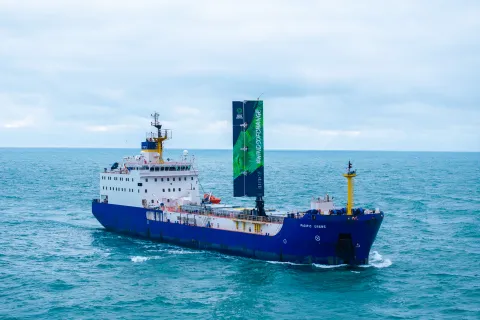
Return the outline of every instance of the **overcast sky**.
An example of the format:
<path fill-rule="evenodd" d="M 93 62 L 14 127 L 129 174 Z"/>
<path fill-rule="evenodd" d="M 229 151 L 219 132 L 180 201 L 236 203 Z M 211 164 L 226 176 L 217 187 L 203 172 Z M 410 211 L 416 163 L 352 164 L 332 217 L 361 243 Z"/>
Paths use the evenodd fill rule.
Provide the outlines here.
<path fill-rule="evenodd" d="M 231 148 L 231 100 L 257 99 L 262 92 L 265 109 L 265 144 L 268 149 L 480 151 L 480 1 L 376 1 L 206 0 L 200 1 L 26 0 L 0 0 L 0 146 L 77 147 L 138 147 L 149 127 L 149 114 L 158 110 L 166 127 L 174 130 L 173 139 L 167 146 L 174 148 Z"/>

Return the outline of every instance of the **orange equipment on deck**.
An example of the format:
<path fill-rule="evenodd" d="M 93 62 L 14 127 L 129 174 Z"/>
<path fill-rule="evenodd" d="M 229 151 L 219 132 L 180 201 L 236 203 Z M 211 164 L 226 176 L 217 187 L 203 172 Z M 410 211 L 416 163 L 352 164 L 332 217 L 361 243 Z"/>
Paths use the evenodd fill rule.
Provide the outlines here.
<path fill-rule="evenodd" d="M 204 201 L 207 202 L 214 204 L 219 204 L 221 202 L 221 198 L 218 198 L 212 195 L 211 193 L 209 194 L 205 193 L 207 194 L 204 194 Z"/>

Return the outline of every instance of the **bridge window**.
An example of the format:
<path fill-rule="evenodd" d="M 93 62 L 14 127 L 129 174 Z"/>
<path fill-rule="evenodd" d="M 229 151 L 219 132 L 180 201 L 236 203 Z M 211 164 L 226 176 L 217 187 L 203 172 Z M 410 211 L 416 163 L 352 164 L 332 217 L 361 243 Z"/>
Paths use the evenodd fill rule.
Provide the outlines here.
<path fill-rule="evenodd" d="M 147 189 L 145 189 L 145 193 L 147 193 Z"/>
<path fill-rule="evenodd" d="M 173 192 L 175 192 L 175 188 L 173 188 Z"/>
<path fill-rule="evenodd" d="M 164 178 L 161 178 L 162 183 L 164 180 Z"/>
<path fill-rule="evenodd" d="M 179 188 L 178 190 L 180 193 L 181 189 L 181 188 Z"/>
<path fill-rule="evenodd" d="M 192 178 L 191 176 L 191 180 L 194 180 L 193 176 Z"/>
<path fill-rule="evenodd" d="M 154 181 L 157 182 L 157 178 L 155 178 Z"/>
<path fill-rule="evenodd" d="M 168 188 L 168 192 L 171 192 L 171 190 L 172 189 Z"/>
<path fill-rule="evenodd" d="M 175 181 L 175 177 L 174 176 L 173 181 Z"/>
<path fill-rule="evenodd" d="M 184 181 L 188 180 L 186 179 L 188 178 L 184 177 Z"/>
<path fill-rule="evenodd" d="M 148 182 L 148 178 L 144 180 L 146 181 L 144 182 Z"/>
<path fill-rule="evenodd" d="M 167 180 L 168 181 L 170 181 L 168 177 Z"/>
<path fill-rule="evenodd" d="M 165 189 L 162 189 L 162 192 L 165 192 Z"/>
<path fill-rule="evenodd" d="M 159 171 L 159 167 L 155 167 L 155 171 Z"/>
<path fill-rule="evenodd" d="M 163 170 L 165 169 L 162 165 L 161 170 L 161 171 L 165 171 Z"/>

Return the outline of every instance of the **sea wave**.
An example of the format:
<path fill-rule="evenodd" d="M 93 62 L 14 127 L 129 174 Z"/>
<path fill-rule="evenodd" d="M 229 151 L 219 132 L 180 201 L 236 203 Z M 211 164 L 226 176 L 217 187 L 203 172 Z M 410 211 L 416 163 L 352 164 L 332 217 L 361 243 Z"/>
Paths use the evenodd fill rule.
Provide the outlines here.
<path fill-rule="evenodd" d="M 177 249 L 167 249 L 165 250 L 159 250 L 161 254 L 176 255 L 199 254 L 203 253 L 201 252 L 203 251 L 192 251 Z M 145 262 L 149 260 L 156 260 L 164 258 L 165 257 L 159 256 L 150 256 L 148 257 L 144 256 L 132 256 L 134 257 L 130 257 L 130 260 L 135 263 L 141 263 Z M 159 253 L 158 250 L 157 253 Z"/>
<path fill-rule="evenodd" d="M 346 264 L 335 265 L 331 265 L 317 264 L 313 263 L 312 265 L 317 268 L 326 269 L 331 269 L 335 268 L 344 267 L 348 265 Z"/>
<path fill-rule="evenodd" d="M 360 265 L 360 267 L 366 268 L 370 267 L 381 268 L 385 268 L 390 266 L 393 264 L 391 260 L 387 258 L 384 258 L 381 254 L 376 251 L 373 251 L 370 255 L 369 264 L 367 265 Z"/>
<path fill-rule="evenodd" d="M 179 255 L 192 254 L 199 254 L 204 253 L 201 251 L 196 251 L 180 250 L 176 249 L 178 250 L 167 249 L 169 250 L 164 251 L 169 254 Z"/>
<path fill-rule="evenodd" d="M 301 264 L 290 262 L 274 261 L 265 261 L 268 263 L 273 264 L 288 265 L 301 266 L 305 266 L 309 264 Z"/>
<path fill-rule="evenodd" d="M 135 257 L 131 257 L 131 261 L 135 263 L 139 263 L 146 262 L 148 260 L 150 260 L 150 258 L 141 256 L 133 256 Z"/>

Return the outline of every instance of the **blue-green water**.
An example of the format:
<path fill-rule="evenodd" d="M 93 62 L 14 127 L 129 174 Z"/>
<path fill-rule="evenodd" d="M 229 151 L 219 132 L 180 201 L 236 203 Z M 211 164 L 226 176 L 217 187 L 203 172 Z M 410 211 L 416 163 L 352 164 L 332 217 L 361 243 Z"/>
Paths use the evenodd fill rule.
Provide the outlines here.
<path fill-rule="evenodd" d="M 479 319 L 480 315 L 480 153 L 336 152 L 266 152 L 266 207 L 307 208 L 311 197 L 329 192 L 339 204 L 345 200 L 346 184 L 341 174 L 348 159 L 352 160 L 359 173 L 356 182 L 356 204 L 366 207 L 381 207 L 387 214 L 372 251 L 370 266 L 361 268 L 289 265 L 227 256 L 216 253 L 191 250 L 105 232 L 91 214 L 90 201 L 98 195 L 99 171 L 121 157 L 135 154 L 137 150 L 51 149 L 0 149 L 0 318 L 83 319 L 193 318 L 286 319 L 370 318 L 389 319 L 416 318 L 434 319 L 441 318 Z M 231 202 L 231 151 L 194 151 L 202 176 L 202 187 Z M 173 150 L 167 156 L 177 156 L 181 151 Z"/>

